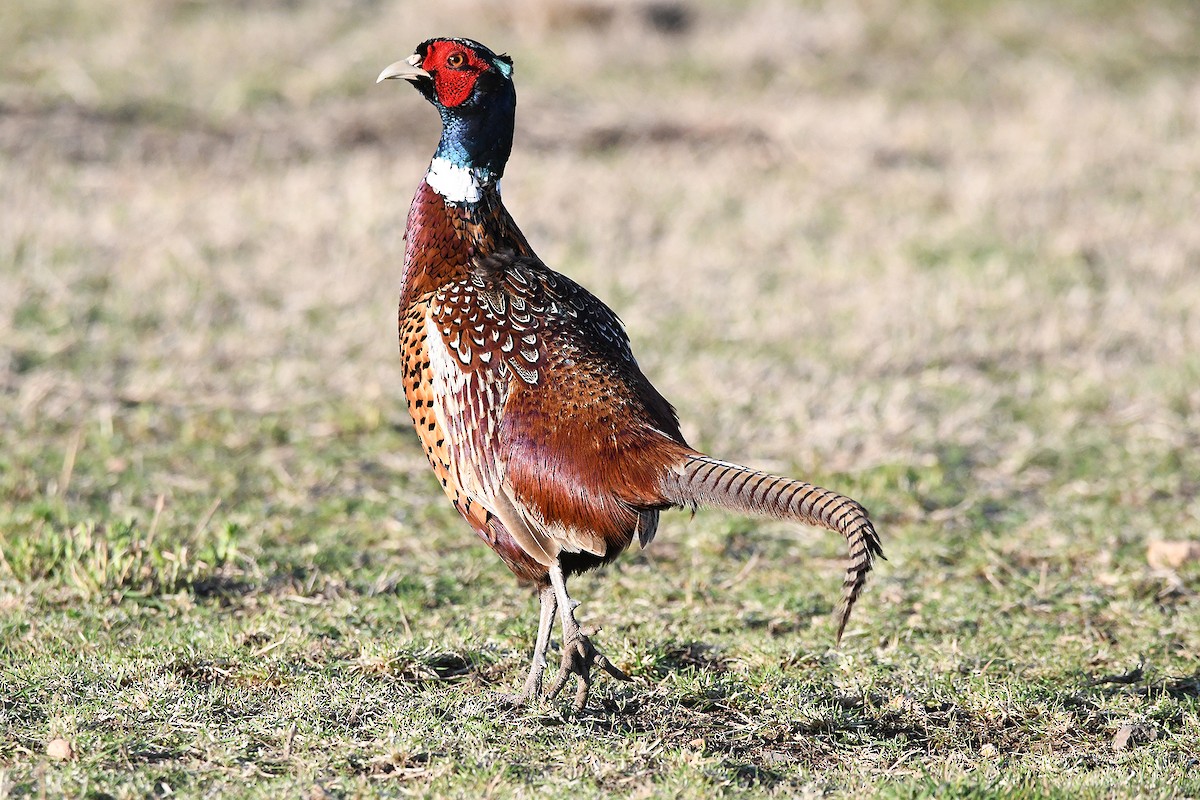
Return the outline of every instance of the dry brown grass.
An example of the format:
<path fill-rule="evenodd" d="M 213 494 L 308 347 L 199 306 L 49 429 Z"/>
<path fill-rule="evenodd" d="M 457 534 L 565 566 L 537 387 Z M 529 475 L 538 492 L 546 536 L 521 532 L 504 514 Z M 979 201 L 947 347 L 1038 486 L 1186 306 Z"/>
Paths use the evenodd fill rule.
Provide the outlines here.
<path fill-rule="evenodd" d="M 338 525 L 384 552 L 380 586 L 415 569 L 431 587 L 444 563 L 446 601 L 473 615 L 478 597 L 446 588 L 494 567 L 484 555 L 444 557 L 448 541 L 475 547 L 447 514 L 406 431 L 393 336 L 404 213 L 436 140 L 436 116 L 404 87 L 371 84 L 378 70 L 432 34 L 471 35 L 515 56 L 520 99 L 517 144 L 504 184 L 506 202 L 543 258 L 605 298 L 626 321 L 643 367 L 679 409 L 690 440 L 720 456 L 836 482 L 882 514 L 891 560 L 862 607 L 884 650 L 860 658 L 960 668 L 957 633 L 921 643 L 921 606 L 974 580 L 1041 597 L 1058 578 L 1072 598 L 1115 592 L 1098 611 L 1067 614 L 1094 660 L 1073 669 L 1111 671 L 1136 660 L 1162 578 L 1138 561 L 1145 540 L 1200 536 L 1200 18 L 1189 3 L 798 3 L 599 4 L 379 3 L 45 2 L 0 9 L 0 462 L 8 536 L 34 535 L 49 518 L 151 521 L 156 496 L 167 497 L 162 535 L 193 531 L 215 497 L 224 498 L 213 523 L 237 523 L 251 557 L 282 543 L 311 560 L 344 547 Z M 803 763 L 861 776 L 808 787 L 854 788 L 863 774 L 957 781 L 970 772 L 966 751 L 909 770 L 832 751 Z M 1159 677 L 1200 672 L 1195 604 L 1185 577 L 1171 596 Z M 717 570 L 731 521 L 698 532 L 681 517 L 668 520 L 657 544 L 665 565 Z M 40 586 L 0 567 L 0 598 L 36 618 Z M 922 716 L 927 744 L 945 720 L 862 690 L 854 708 Z M 1164 732 L 1181 750 L 1198 747 L 1194 689 Z M 685 793 L 693 757 L 681 740 L 659 779 Z M 673 581 L 680 572 L 640 565 L 611 579 L 632 595 L 638 580 Z M 658 608 L 636 610 L 671 635 L 672 602 L 693 594 L 673 584 Z M 1058 735 L 1029 716 L 1013 736 L 1028 743 Z M 596 786 L 645 789 L 643 766 Z M 1054 642 L 1054 623 L 1013 606 L 1039 627 L 1030 642 Z M 332 497 L 369 504 L 373 516 L 327 509 Z M 1103 626 L 1130 626 L 1121 643 L 1087 639 Z M 443 610 L 411 623 L 435 643 Z M 0 765 L 23 775 L 20 748 L 9 747 Z M 476 618 L 482 630 L 512 615 L 506 606 Z M 434 755 L 433 770 L 454 793 L 453 769 Z M 803 540 L 804 554 L 827 543 L 815 532 Z M 971 712 L 981 732 L 1000 717 Z M 352 583 L 357 564 L 327 579 Z M 1004 659 L 1038 660 L 997 646 Z M 243 564 L 249 581 L 273 577 Z M 738 755 L 760 771 L 774 763 Z M 1106 744 L 1108 730 L 1079 735 Z"/>
<path fill-rule="evenodd" d="M 820 463 L 838 470 L 919 460 L 947 440 L 991 452 L 996 462 L 1019 457 L 1023 436 L 995 406 L 1014 390 L 1054 397 L 1103 394 L 1132 437 L 1185 434 L 1175 406 L 1195 408 L 1199 225 L 1195 224 L 1198 92 L 1194 73 L 1151 62 L 1132 87 L 1115 86 L 1037 36 L 1041 28 L 1070 23 L 1065 43 L 1085 55 L 1108 47 L 1116 23 L 1013 5 L 975 16 L 930 46 L 944 20 L 930 9 L 761 7 L 697 12 L 688 35 L 675 37 L 626 27 L 554 29 L 528 41 L 516 20 L 466 5 L 431 21 L 397 8 L 286 6 L 207 13 L 188 3 L 157 3 L 77 22 L 77 35 L 24 40 L 7 56 L 3 240 L 10 250 L 0 317 L 13 352 L 84 348 L 98 355 L 78 370 L 9 374 L 30 414 L 44 394 L 48 416 L 129 395 L 224 402 L 232 394 L 265 409 L 338 395 L 391 407 L 393 342 L 385 334 L 395 291 L 399 225 L 435 132 L 435 119 L 412 98 L 369 83 L 374 66 L 465 14 L 479 37 L 505 44 L 521 61 L 522 122 L 505 196 L 545 257 L 613 301 L 630 325 L 648 368 L 683 411 L 695 438 L 719 450 L 790 465 Z M 12 329 L 17 307 L 32 296 L 65 315 L 55 337 Z M 1160 9 L 1126 16 L 1183 50 L 1187 22 Z M 952 387 L 964 396 L 949 413 L 926 413 Z M 1003 47 L 1005 34 L 1034 42 L 1023 55 Z M 131 338 L 125 317 L 142 315 L 143 332 Z M 1035 367 L 1035 387 L 1009 381 Z"/>

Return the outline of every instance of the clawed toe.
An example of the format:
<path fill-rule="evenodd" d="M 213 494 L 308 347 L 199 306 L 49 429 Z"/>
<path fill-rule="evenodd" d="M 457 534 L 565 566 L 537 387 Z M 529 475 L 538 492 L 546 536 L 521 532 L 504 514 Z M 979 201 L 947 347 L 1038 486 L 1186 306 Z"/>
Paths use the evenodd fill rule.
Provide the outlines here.
<path fill-rule="evenodd" d="M 497 702 L 500 707 L 507 710 L 514 710 L 537 705 L 542 701 L 542 676 L 545 666 L 545 660 L 535 660 L 530 676 L 521 691 L 513 693 L 502 693 L 498 695 Z"/>
<path fill-rule="evenodd" d="M 613 678 L 624 681 L 632 681 L 628 675 L 618 668 L 605 656 L 594 648 L 589 637 L 580 631 L 575 638 L 564 648 L 560 669 L 548 694 L 548 698 L 553 699 L 563 690 L 571 675 L 577 676 L 578 684 L 575 698 L 572 706 L 574 713 L 580 713 L 585 707 L 592 682 L 591 670 L 593 666 L 600 667 Z"/>
<path fill-rule="evenodd" d="M 512 693 L 500 693 L 495 696 L 496 703 L 502 710 L 517 710 L 526 707 L 537 700 L 528 693 L 523 691 Z"/>

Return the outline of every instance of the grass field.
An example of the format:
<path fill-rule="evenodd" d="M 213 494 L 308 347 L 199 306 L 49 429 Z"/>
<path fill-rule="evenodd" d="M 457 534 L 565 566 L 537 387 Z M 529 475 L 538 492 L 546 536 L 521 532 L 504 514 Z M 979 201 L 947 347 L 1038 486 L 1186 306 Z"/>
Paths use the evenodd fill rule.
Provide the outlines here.
<path fill-rule="evenodd" d="M 523 3 L 262 2 L 38 0 L 0 5 L 0 797 L 919 797 L 1180 797 L 1200 792 L 1200 562 L 1151 559 L 1156 542 L 1200 542 L 1200 10 L 1184 0 L 831 2 Z M 504 182 L 505 200 L 542 257 L 607 300 L 625 318 L 641 365 L 678 408 L 691 443 L 716 455 L 819 482 L 863 500 L 877 518 L 887 550 L 839 651 L 831 647 L 843 545 L 830 533 L 709 512 L 668 515 L 652 547 L 574 585 L 582 620 L 633 684 L 600 680 L 587 713 L 572 719 L 561 701 L 520 713 L 500 711 L 494 697 L 522 681 L 536 626 L 535 601 L 454 515 L 427 467 L 403 408 L 394 332 L 405 212 L 437 138 L 437 115 L 406 86 L 372 84 L 378 70 L 436 34 L 470 35 L 515 56 L 520 103 L 516 149 Z"/>

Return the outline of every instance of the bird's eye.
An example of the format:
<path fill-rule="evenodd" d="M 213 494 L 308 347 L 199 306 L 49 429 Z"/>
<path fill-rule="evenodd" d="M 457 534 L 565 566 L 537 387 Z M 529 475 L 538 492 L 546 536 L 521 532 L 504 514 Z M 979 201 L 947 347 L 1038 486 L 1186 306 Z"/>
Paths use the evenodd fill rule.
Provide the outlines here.
<path fill-rule="evenodd" d="M 466 61 L 464 54 L 460 52 L 454 52 L 449 55 L 446 60 L 446 64 L 451 68 L 455 68 L 456 69 L 462 67 Z"/>

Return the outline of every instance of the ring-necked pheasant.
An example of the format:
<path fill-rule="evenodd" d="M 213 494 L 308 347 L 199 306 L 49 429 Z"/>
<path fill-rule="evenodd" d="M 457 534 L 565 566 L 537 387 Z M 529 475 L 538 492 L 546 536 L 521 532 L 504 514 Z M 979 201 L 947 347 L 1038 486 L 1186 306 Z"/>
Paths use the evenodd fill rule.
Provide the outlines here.
<path fill-rule="evenodd" d="M 586 289 L 541 263 L 501 202 L 499 183 L 512 146 L 516 103 L 512 60 L 468 39 L 438 38 L 423 42 L 411 57 L 388 66 L 377 79 L 404 78 L 440 111 L 442 138 L 409 210 L 399 322 L 404 388 L 410 414 L 434 471 L 457 510 L 517 576 L 538 586 L 540 622 L 529 676 L 515 703 L 539 698 L 555 613 L 562 615 L 562 663 L 548 696 L 556 697 L 573 674 L 578 680 L 574 709 L 585 706 L 594 665 L 623 680 L 629 678 L 595 649 L 574 618 L 578 603 L 567 594 L 567 577 L 612 561 L 636 538 L 643 548 L 654 538 L 660 511 L 673 507 L 718 506 L 826 527 L 845 536 L 850 554 L 836 630 L 839 641 L 881 543 L 864 509 L 855 501 L 816 486 L 710 458 L 685 444 L 674 410 L 640 370 L 618 317 Z"/>

